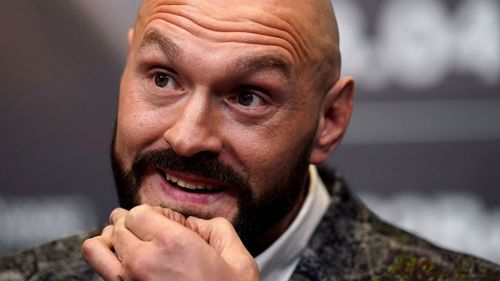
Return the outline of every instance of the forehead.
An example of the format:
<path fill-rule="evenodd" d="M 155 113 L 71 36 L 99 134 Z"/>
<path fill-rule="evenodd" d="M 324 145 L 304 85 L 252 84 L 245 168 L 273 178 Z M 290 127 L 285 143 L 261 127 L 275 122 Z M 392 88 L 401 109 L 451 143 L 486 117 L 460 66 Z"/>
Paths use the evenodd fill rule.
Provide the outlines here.
<path fill-rule="evenodd" d="M 154 63 L 156 58 L 161 60 L 160 58 L 166 59 L 170 65 L 185 73 L 192 72 L 204 73 L 202 76 L 206 78 L 227 77 L 235 78 L 252 74 L 256 75 L 260 73 L 270 78 L 271 76 L 290 85 L 293 84 L 296 72 L 289 60 L 278 52 L 273 51 L 274 47 L 262 49 L 252 47 L 250 48 L 242 48 L 234 51 L 235 44 L 215 44 L 198 40 L 193 41 L 184 34 L 175 34 L 171 36 L 166 35 L 158 28 L 158 24 L 152 24 L 147 28 L 138 48 L 138 61 Z M 213 69 L 218 69 L 217 73 L 213 73 Z M 208 52 L 210 56 L 206 55 Z"/>
<path fill-rule="evenodd" d="M 165 36 L 161 31 L 154 27 L 148 28 L 140 42 L 139 49 L 139 53 L 143 51 L 147 52 L 149 48 L 154 47 L 160 49 L 163 54 L 170 58 L 176 57 L 178 58 L 184 56 L 187 50 L 183 48 L 183 45 L 179 45 L 171 39 L 173 37 Z M 288 75 L 290 75 L 290 69 L 286 59 L 277 55 L 261 55 L 256 58 L 241 56 L 237 65 L 246 65 L 250 68 L 254 69 L 267 68 L 275 68 Z M 244 64 L 245 60 L 249 64 Z M 181 39 L 176 41 L 182 41 Z"/>
<path fill-rule="evenodd" d="M 309 35 L 312 31 L 309 27 L 308 14 L 310 9 L 306 4 L 302 8 L 300 4 L 288 5 L 285 0 L 279 3 L 272 1 L 230 1 L 226 0 L 206 1 L 181 1 L 149 0 L 143 2 L 140 9 L 136 26 L 136 39 L 144 38 L 150 31 L 148 27 L 156 20 L 161 20 L 176 28 L 209 42 L 222 43 L 239 43 L 277 47 L 295 64 L 303 63 L 313 54 L 314 50 L 310 45 Z"/>

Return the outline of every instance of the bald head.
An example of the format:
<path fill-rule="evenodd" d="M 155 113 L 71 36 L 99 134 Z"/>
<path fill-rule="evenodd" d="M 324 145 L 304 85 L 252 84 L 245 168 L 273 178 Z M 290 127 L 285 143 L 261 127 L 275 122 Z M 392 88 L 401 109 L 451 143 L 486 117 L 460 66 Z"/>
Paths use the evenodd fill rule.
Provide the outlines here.
<path fill-rule="evenodd" d="M 340 62 L 337 26 L 331 2 L 325 0 L 144 0 L 140 7 L 135 28 L 129 35 L 130 51 L 122 77 L 114 147 L 115 171 L 124 205 L 147 204 L 164 206 L 188 215 L 209 218 L 222 216 L 231 221 L 252 253 L 258 254 L 282 234 L 299 211 L 307 193 L 308 165 L 323 163 L 339 144 L 349 121 L 352 108 L 353 80 L 344 78 L 339 79 Z M 178 177 L 197 188 L 189 191 L 172 180 Z M 129 174 L 132 178 L 123 180 Z"/>
<path fill-rule="evenodd" d="M 338 80 L 340 73 L 340 63 L 339 40 L 337 24 L 332 4 L 329 0 L 216 0 L 212 1 L 196 0 L 189 1 L 179 0 L 143 0 L 140 7 L 135 27 L 135 40 L 140 40 L 144 35 L 146 27 L 154 20 L 161 19 L 175 24 L 209 41 L 222 42 L 238 40 L 242 42 L 269 45 L 275 45 L 285 50 L 294 63 L 307 65 L 310 71 L 316 77 L 320 90 L 330 86 Z"/>

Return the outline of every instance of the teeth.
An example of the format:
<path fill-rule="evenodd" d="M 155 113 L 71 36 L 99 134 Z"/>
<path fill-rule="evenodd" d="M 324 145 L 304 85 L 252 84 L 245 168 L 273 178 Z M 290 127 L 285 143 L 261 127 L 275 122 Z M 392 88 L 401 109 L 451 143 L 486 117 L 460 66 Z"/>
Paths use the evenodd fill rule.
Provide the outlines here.
<path fill-rule="evenodd" d="M 166 179 L 177 184 L 178 185 L 184 188 L 192 190 L 214 190 L 215 188 L 211 186 L 208 186 L 198 185 L 181 180 L 173 176 L 166 173 L 165 172 L 166 178 Z"/>
<path fill-rule="evenodd" d="M 191 187 L 191 185 L 184 181 L 180 180 L 178 182 L 177 180 L 177 185 L 181 186 L 182 187 L 189 189 L 195 189 Z"/>

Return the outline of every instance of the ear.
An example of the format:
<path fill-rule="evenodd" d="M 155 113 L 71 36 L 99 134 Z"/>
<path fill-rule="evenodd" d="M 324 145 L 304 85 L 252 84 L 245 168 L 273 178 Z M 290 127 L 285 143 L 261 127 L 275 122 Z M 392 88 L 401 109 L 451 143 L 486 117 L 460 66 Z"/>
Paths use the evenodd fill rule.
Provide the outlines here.
<path fill-rule="evenodd" d="M 129 50 L 132 46 L 134 35 L 134 29 L 129 29 L 128 34 L 128 44 Z"/>
<path fill-rule="evenodd" d="M 312 149 L 310 159 L 310 163 L 315 165 L 322 164 L 338 146 L 341 142 L 342 138 L 346 131 L 351 117 L 353 106 L 353 98 L 355 82 L 352 77 L 346 77 L 337 81 L 328 92 L 323 99 L 321 114 L 316 133 L 315 142 Z"/>

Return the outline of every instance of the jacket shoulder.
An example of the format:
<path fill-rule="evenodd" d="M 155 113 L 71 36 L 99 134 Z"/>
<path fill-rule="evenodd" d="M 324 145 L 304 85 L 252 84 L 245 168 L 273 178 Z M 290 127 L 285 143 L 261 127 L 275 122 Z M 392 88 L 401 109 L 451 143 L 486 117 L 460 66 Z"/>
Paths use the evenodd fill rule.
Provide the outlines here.
<path fill-rule="evenodd" d="M 435 245 L 426 240 L 406 231 L 400 229 L 374 216 L 373 220 L 367 223 L 371 226 L 366 231 L 366 244 L 373 252 L 372 256 L 379 262 L 371 261 L 375 266 L 374 271 L 382 276 L 392 278 L 397 277 L 403 280 L 409 279 L 418 280 L 500 280 L 500 266 L 480 258 L 474 256 L 445 249 Z"/>
<path fill-rule="evenodd" d="M 35 280 L 92 280 L 94 274 L 81 258 L 80 249 L 81 245 L 85 239 L 93 236 L 97 233 L 93 231 L 88 233 L 84 233 L 58 240 L 36 247 L 8 256 L 0 257 L 0 281 Z"/>
<path fill-rule="evenodd" d="M 326 173 L 320 170 L 320 174 L 328 188 L 332 198 L 332 203 L 315 232 L 303 254 L 295 275 L 295 280 L 500 280 L 500 266 L 476 257 L 443 249 L 413 234 L 403 230 L 381 219 L 367 208 L 356 195 L 350 192 L 346 182 L 333 173 Z"/>

